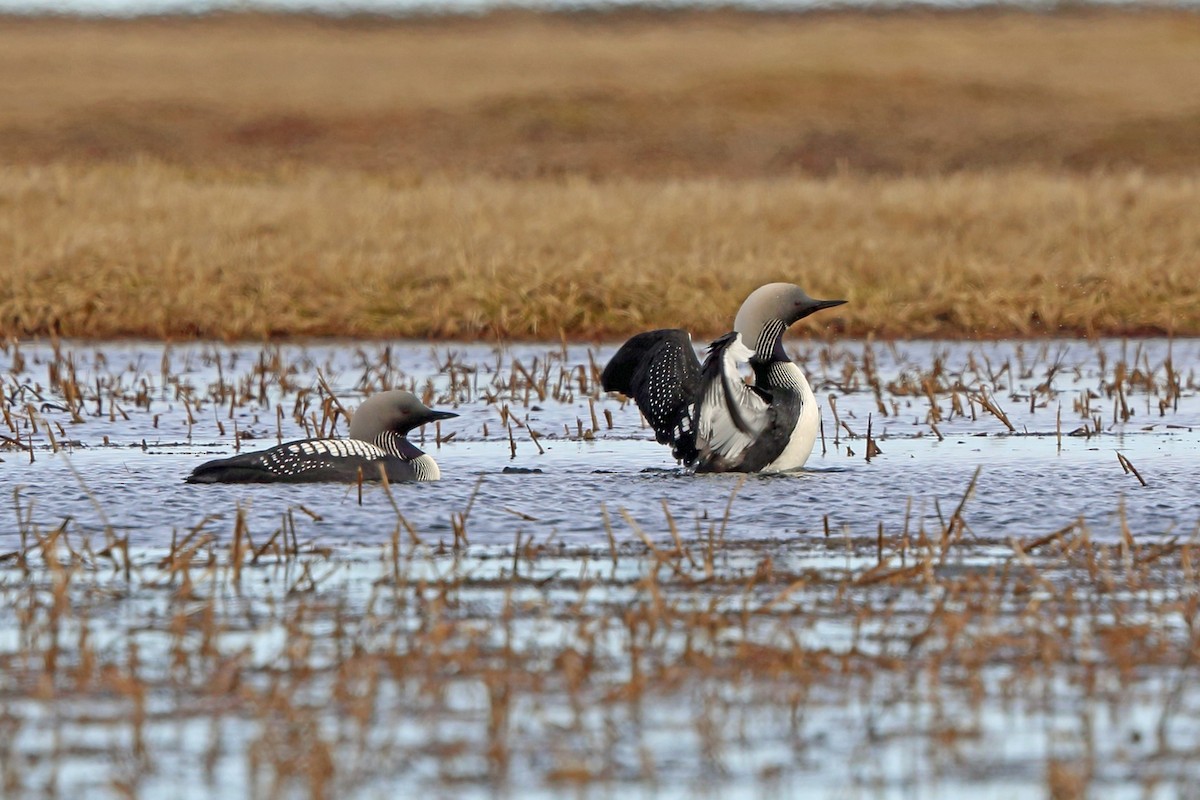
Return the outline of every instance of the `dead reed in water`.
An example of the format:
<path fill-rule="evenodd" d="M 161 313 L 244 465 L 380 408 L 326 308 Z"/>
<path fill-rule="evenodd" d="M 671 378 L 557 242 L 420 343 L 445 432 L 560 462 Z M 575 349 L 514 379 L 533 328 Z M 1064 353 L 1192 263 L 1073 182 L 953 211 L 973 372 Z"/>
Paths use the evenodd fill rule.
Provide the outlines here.
<path fill-rule="evenodd" d="M 614 412 L 638 414 L 627 402 L 600 392 L 598 354 L 591 348 L 557 347 L 519 356 L 499 347 L 484 362 L 469 362 L 455 346 L 431 349 L 435 377 L 417 378 L 400 367 L 392 346 L 355 345 L 348 368 L 299 347 L 272 345 L 241 350 L 209 345 L 166 347 L 155 364 L 131 363 L 80 343 L 54 339 L 31 360 L 21 342 L 0 342 L 0 353 L 9 365 L 0 381 L 0 450 L 34 462 L 40 453 L 74 449 L 82 444 L 74 427 L 92 420 L 114 423 L 142 415 L 157 432 L 161 415 L 181 408 L 183 425 L 150 440 L 111 441 L 106 433 L 100 446 L 148 447 L 152 444 L 218 442 L 234 451 L 287 438 L 344 436 L 351 411 L 326 376 L 339 373 L 339 391 L 361 396 L 395 388 L 409 389 L 432 407 L 483 405 L 491 410 L 475 429 L 419 429 L 415 440 L 432 450 L 452 441 L 505 441 L 514 459 L 520 449 L 545 453 L 544 441 L 620 436 Z M 1182 427 L 1171 421 L 1181 397 L 1200 391 L 1198 371 L 1177 365 L 1170 349 L 1153 361 L 1142 343 L 1133 341 L 1116 351 L 1081 343 L 1070 359 L 1062 343 L 1022 343 L 996 363 L 987 345 L 967 351 L 964 362 L 951 365 L 946 354 L 935 351 L 929 364 L 908 363 L 895 344 L 807 346 L 792 352 L 829 408 L 822 422 L 822 446 L 855 457 L 858 440 L 866 439 L 858 453 L 870 460 L 883 452 L 885 438 L 898 435 L 896 420 L 911 422 L 901 435 L 922 437 L 925 428 L 941 441 L 944 427 L 965 425 L 977 435 L 1054 435 L 1059 450 L 1064 436 L 1090 438 L 1138 424 L 1144 429 Z M 548 403 L 576 407 L 575 424 L 542 431 L 529 426 L 531 411 Z M 865 390 L 875 397 L 875 410 L 865 421 L 842 415 L 837 398 Z M 901 366 L 886 382 L 877 371 L 877 347 L 888 347 Z M 1094 374 L 1084 389 L 1062 389 L 1055 376 L 1078 378 L 1084 369 Z M 1046 408 L 1057 408 L 1052 425 L 1035 426 Z M 198 381 L 197 367 L 208 377 Z"/>
<path fill-rule="evenodd" d="M 256 786 L 323 797 L 385 787 L 398 791 L 659 782 L 703 786 L 887 786 L 966 786 L 998 771 L 1017 786 L 1055 791 L 1067 752 L 1079 786 L 1187 787 L 1197 704 L 1197 542 L 1179 538 L 1096 543 L 1082 521 L 1031 540 L 976 544 L 969 529 L 971 484 L 943 527 L 851 532 L 772 543 L 726 539 L 721 519 L 682 537 L 667 506 L 662 520 L 624 518 L 606 547 L 566 548 L 516 533 L 514 548 L 474 548 L 458 537 L 452 553 L 433 547 L 399 515 L 389 544 L 334 554 L 303 540 L 291 510 L 272 534 L 250 531 L 241 510 L 204 518 L 158 555 L 93 544 L 70 523 L 45 531 L 18 509 L 21 547 L 0 555 L 0 599 L 16 612 L 2 623 L 0 698 L 6 703 L 4 786 L 18 793 L 52 784 L 74 792 L 115 788 L 153 793 L 201 763 L 197 787 Z M 851 752 L 901 752 L 907 756 L 848 767 Z M 1091 709 L 1104 709 L 1112 724 L 1077 724 Z M 1007 748 L 1014 735 L 1028 737 L 1029 748 Z"/>
<path fill-rule="evenodd" d="M 0 776 L 5 794 L 163 794 L 185 775 L 214 794 L 345 796 L 358 792 L 417 793 L 669 785 L 712 791 L 728 786 L 771 794 L 830 784 L 838 791 L 983 785 L 999 774 L 1026 795 L 1125 787 L 1185 794 L 1194 779 L 1197 666 L 1197 537 L 1131 529 L 1121 509 L 1118 535 L 1101 542 L 1083 520 L 1017 540 L 990 539 L 972 523 L 979 471 L 925 515 L 910 502 L 902 518 L 850 530 L 826 514 L 823 530 L 761 542 L 738 535 L 733 492 L 699 511 L 666 501 L 640 514 L 613 502 L 572 514 L 597 532 L 591 546 L 563 546 L 529 508 L 503 508 L 507 546 L 480 546 L 481 480 L 434 530 L 412 524 L 392 486 L 373 489 L 388 502 L 380 546 L 325 545 L 311 531 L 324 508 L 295 505 L 261 523 L 238 504 L 180 523 L 166 546 L 142 551 L 106 522 L 101 500 L 92 497 L 98 526 L 36 510 L 19 488 L 11 493 L 10 545 L 0 553 L 0 657 Z M 576 425 L 536 433 L 541 441 L 641 435 L 634 410 L 598 393 L 596 353 L 565 345 L 521 351 L 431 347 L 428 375 L 407 372 L 390 346 L 345 345 L 346 359 L 332 364 L 331 348 L 171 346 L 156 358 L 124 357 L 60 339 L 49 345 L 0 342 L 0 458 L 24 460 L 95 443 L 88 426 L 167 415 L 176 434 L 232 450 L 251 431 L 268 443 L 285 432 L 343 433 L 351 396 L 408 387 L 434 406 L 474 406 L 476 425 L 456 425 L 456 441 L 508 442 L 535 460 L 536 408 L 565 404 L 577 413 Z M 934 429 L 1010 438 L 1078 425 L 1088 437 L 1172 422 L 1180 400 L 1200 392 L 1200 376 L 1171 349 L 1128 345 L 1032 343 L 905 356 L 903 343 L 806 345 L 793 352 L 830 408 L 833 453 L 849 448 L 887 470 L 889 425 L 902 418 L 914 439 Z M 866 397 L 862 416 L 840 396 Z M 1086 389 L 1062 387 L 1086 369 Z"/>

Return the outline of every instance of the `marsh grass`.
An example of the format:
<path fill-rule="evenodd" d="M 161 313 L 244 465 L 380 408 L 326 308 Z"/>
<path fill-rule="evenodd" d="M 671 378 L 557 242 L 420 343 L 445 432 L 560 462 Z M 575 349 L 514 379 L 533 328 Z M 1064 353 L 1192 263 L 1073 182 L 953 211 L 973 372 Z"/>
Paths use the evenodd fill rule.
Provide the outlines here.
<path fill-rule="evenodd" d="M 1139 174 L 1079 176 L 1019 172 L 928 178 L 841 177 L 832 179 L 744 180 L 692 179 L 666 183 L 467 179 L 398 186 L 367 175 L 298 168 L 278 179 L 247 180 L 142 160 L 129 165 L 0 168 L 0 195 L 8 209 L 0 248 L 10 269 L 0 301 L 0 332 L 6 335 L 250 339 L 290 336 L 484 338 L 615 337 L 654 327 L 680 326 L 701 337 L 725 332 L 746 293 L 768 281 L 800 282 L 813 296 L 846 298 L 849 304 L 804 324 L 818 334 L 979 337 L 1200 332 L 1200 296 L 1195 291 L 1195 254 L 1200 251 L 1200 180 Z"/>
<path fill-rule="evenodd" d="M 601 393 L 597 352 L 569 353 L 566 344 L 516 353 L 498 346 L 480 361 L 453 347 L 431 347 L 428 361 L 435 374 L 417 376 L 398 367 L 394 346 L 358 344 L 348 360 L 294 346 L 266 345 L 260 348 L 164 347 L 160 357 L 111 358 L 85 344 L 54 339 L 49 347 L 0 343 L 10 368 L 0 381 L 0 459 L 35 463 L 41 458 L 82 448 L 183 448 L 190 451 L 240 452 L 243 447 L 260 448 L 288 439 L 344 436 L 353 406 L 344 393 L 363 396 L 394 388 L 409 389 L 433 407 L 479 409 L 464 428 L 461 419 L 452 431 L 423 427 L 412 435 L 419 447 L 436 452 L 452 442 L 495 442 L 532 471 L 554 443 L 645 436 L 649 428 L 627 398 Z M 929 364 L 909 360 L 891 343 L 809 345 L 792 353 L 828 407 L 820 425 L 821 453 L 869 461 L 884 455 L 890 438 L 918 440 L 930 433 L 940 442 L 947 427 L 951 436 L 1053 437 L 1061 454 L 1064 436 L 1089 439 L 1139 430 L 1185 435 L 1192 430 L 1188 417 L 1174 421 L 1181 397 L 1193 398 L 1200 389 L 1196 370 L 1177 367 L 1173 347 L 1151 350 L 1137 339 L 1118 348 L 1084 345 L 1069 357 L 1064 343 L 1024 343 L 1002 355 L 985 347 L 969 350 L 952 363 L 947 352 L 932 349 Z M 860 393 L 873 395 L 876 410 L 843 415 L 837 399 Z M 560 418 L 560 429 L 535 423 L 547 404 L 572 408 L 574 426 Z M 450 521 L 454 544 L 468 543 L 466 512 Z M 1149 482 L 1124 453 L 1115 453 L 1120 467 L 1145 487 Z M 894 360 L 886 380 L 877 370 L 880 347 Z M 101 440 L 81 427 L 93 421 L 106 427 Z M 120 434 L 123 422 L 139 432 L 133 436 Z M 1070 389 L 1055 384 L 1055 377 L 1067 377 Z M 363 505 L 364 486 L 357 487 L 358 503 Z M 159 422 L 164 413 L 170 420 L 160 432 Z M 1053 420 L 1038 421 L 1053 408 Z M 1021 412 L 1010 418 L 1004 407 Z M 618 426 L 614 410 L 625 418 Z"/>
<path fill-rule="evenodd" d="M 565 344 L 519 355 L 497 346 L 485 360 L 472 360 L 454 346 L 432 346 L 429 354 L 434 375 L 417 375 L 400 368 L 392 345 L 355 344 L 352 357 L 336 364 L 301 347 L 270 344 L 250 349 L 215 345 L 164 347 L 156 364 L 108 356 L 85 343 L 53 339 L 47 348 L 0 341 L 9 368 L 0 378 L 0 452 L 20 453 L 32 462 L 38 454 L 98 445 L 83 441 L 71 428 L 93 420 L 113 422 L 148 418 L 154 431 L 163 412 L 182 416 L 187 444 L 198 427 L 201 441 L 216 440 L 238 451 L 254 434 L 238 427 L 238 419 L 251 420 L 276 443 L 284 439 L 284 427 L 305 437 L 343 436 L 353 411 L 343 394 L 367 395 L 396 388 L 408 389 L 432 407 L 485 407 L 476 429 L 420 428 L 413 436 L 420 446 L 436 450 L 453 441 L 506 441 L 513 456 L 521 445 L 545 452 L 538 439 L 589 441 L 614 434 L 614 412 L 633 408 L 627 397 L 603 394 L 599 379 L 601 357 L 590 347 L 571 356 Z M 1091 438 L 1138 421 L 1147 431 L 1157 426 L 1187 429 L 1172 422 L 1181 398 L 1200 393 L 1200 374 L 1177 364 L 1171 347 L 1153 357 L 1142 341 L 1132 340 L 1111 351 L 1102 344 L 1078 345 L 1069 357 L 1063 343 L 1027 342 L 994 362 L 986 347 L 972 349 L 956 364 L 934 347 L 926 364 L 904 357 L 895 343 L 809 344 L 791 351 L 829 408 L 822 420 L 822 447 L 863 439 L 867 461 L 879 453 L 887 432 L 873 434 L 872 426 L 901 418 L 918 427 L 904 435 L 920 437 L 928 430 L 941 440 L 939 425 L 963 425 L 984 435 L 1049 436 L 1037 417 L 1054 409 L 1052 433 L 1060 446 L 1063 435 Z M 579 408 L 574 425 L 540 432 L 530 427 L 530 411 L 547 404 Z M 870 393 L 876 406 L 865 421 L 840 415 L 838 397 Z M 887 348 L 898 365 L 886 380 L 877 369 L 878 349 Z M 1029 410 L 1019 428 L 1004 408 Z M 148 446 L 146 441 L 115 443 L 106 434 L 100 446 Z M 1070 390 L 1055 385 L 1056 375 L 1071 379 Z M 1090 377 L 1083 389 L 1078 386 L 1085 369 Z"/>
<path fill-rule="evenodd" d="M 1200 245 L 1200 90 L 1192 75 L 1200 27 L 1192 13 L 1143 10 L 1032 12 L 990 10 L 976 12 L 783 15 L 713 12 L 546 15 L 506 12 L 476 18 L 327 20 L 236 14 L 153 20 L 8 19 L 0 33 L 0 253 L 0 335 L 250 339 L 303 336 L 478 338 L 619 337 L 650 327 L 683 326 L 704 337 L 724 333 L 744 295 L 765 281 L 788 280 L 851 304 L 813 320 L 815 330 L 858 335 L 978 337 L 1200 333 L 1200 304 L 1193 279 Z"/>
<path fill-rule="evenodd" d="M 670 785 L 717 791 L 726 786 L 770 791 L 974 787 L 1005 780 L 1020 791 L 1082 797 L 1111 787 L 1184 793 L 1192 780 L 1197 741 L 1196 536 L 1130 529 L 1120 505 L 1118 533 L 1101 541 L 1084 520 L 1001 540 L 972 523 L 980 487 L 978 470 L 931 506 L 854 530 L 824 516 L 824 529 L 765 541 L 746 537 L 731 513 L 740 483 L 705 513 L 669 501 L 634 514 L 618 498 L 573 514 L 602 520 L 593 544 L 563 545 L 534 512 L 505 507 L 506 528 L 479 536 L 480 480 L 435 530 L 414 525 L 390 487 L 377 487 L 394 515 L 368 546 L 321 543 L 311 531 L 325 510 L 296 504 L 266 522 L 235 503 L 163 532 L 161 547 L 139 548 L 108 522 L 103 498 L 90 495 L 95 521 L 55 517 L 13 488 L 10 547 L 0 554 L 0 604 L 14 611 L 0 627 L 1 777 L 5 794 L 106 792 L 131 796 L 157 796 L 186 776 L 198 795 L 339 796 L 357 792 L 562 791 Z M 355 395 L 404 385 L 438 406 L 481 406 L 488 414 L 456 429 L 457 441 L 488 440 L 534 452 L 529 413 L 534 406 L 565 405 L 582 412 L 576 428 L 538 434 L 545 439 L 611 435 L 596 402 L 629 416 L 616 400 L 600 397 L 595 373 L 602 355 L 551 344 L 520 356 L 501 348 L 473 359 L 452 345 L 432 348 L 433 377 L 404 371 L 392 346 L 357 344 L 340 368 L 299 347 L 169 347 L 154 359 L 112 357 L 78 342 L 56 341 L 51 347 L 4 343 L 2 458 L 63 458 L 95 442 L 80 425 L 174 412 L 196 439 L 236 446 L 232 421 L 255 409 L 261 428 L 338 434 Z M 1143 422 L 1167 423 L 1200 389 L 1195 369 L 1137 341 L 1115 348 L 1033 342 L 999 355 L 981 346 L 954 360 L 937 350 L 884 376 L 877 365 L 894 343 L 806 345 L 794 354 L 823 394 L 873 397 L 867 421 L 832 399 L 834 452 L 849 444 L 884 475 L 889 468 L 880 422 L 897 418 L 1000 436 L 1015 436 L 988 407 L 1045 416 L 1045 427 L 1078 424 L 1088 437 Z M 1085 395 L 1059 387 L 1087 369 Z"/>

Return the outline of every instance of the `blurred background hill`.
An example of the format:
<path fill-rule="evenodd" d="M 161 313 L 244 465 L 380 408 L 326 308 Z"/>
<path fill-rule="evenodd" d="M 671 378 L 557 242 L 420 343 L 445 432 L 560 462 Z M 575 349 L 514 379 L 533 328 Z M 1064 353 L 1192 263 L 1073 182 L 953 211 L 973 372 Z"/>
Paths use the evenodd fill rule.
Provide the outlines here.
<path fill-rule="evenodd" d="M 480 16 L 393 18 L 374 16 L 331 17 L 248 14 L 131 19 L 7 18 L 0 31 L 0 150 L 8 163 L 151 157 L 178 164 L 253 167 L 295 162 L 370 170 L 521 177 L 567 173 L 598 177 L 827 175 L 841 169 L 862 173 L 923 174 L 1017 166 L 1077 171 L 1137 167 L 1156 172 L 1195 168 L 1200 162 L 1200 17 L 1188 11 L 1079 8 L 1049 13 L 999 9 L 812 12 L 806 14 L 634 9 L 549 14 L 504 10 Z"/>

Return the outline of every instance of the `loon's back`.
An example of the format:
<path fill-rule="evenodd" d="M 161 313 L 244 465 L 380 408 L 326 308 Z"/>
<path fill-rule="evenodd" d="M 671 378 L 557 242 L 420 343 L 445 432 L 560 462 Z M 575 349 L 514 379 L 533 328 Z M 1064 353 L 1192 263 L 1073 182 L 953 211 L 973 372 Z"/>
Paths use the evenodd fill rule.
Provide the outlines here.
<path fill-rule="evenodd" d="M 406 458 L 390 453 L 371 443 L 352 439 L 307 439 L 281 444 L 264 451 L 240 454 L 232 457 L 210 461 L 196 468 L 185 480 L 194 484 L 231 483 L 299 483 L 377 481 L 384 475 L 392 482 L 439 480 L 440 471 L 432 457 L 412 447 L 414 457 Z"/>

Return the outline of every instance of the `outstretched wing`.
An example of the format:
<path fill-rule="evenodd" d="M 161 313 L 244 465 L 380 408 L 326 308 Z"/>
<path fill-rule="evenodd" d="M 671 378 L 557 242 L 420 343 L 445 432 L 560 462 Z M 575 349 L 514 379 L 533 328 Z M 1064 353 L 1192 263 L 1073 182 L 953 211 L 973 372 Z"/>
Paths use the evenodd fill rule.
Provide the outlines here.
<path fill-rule="evenodd" d="M 739 370 L 739 365 L 747 362 L 754 352 L 744 345 L 738 333 L 732 332 L 714 341 L 710 346 L 701 374 L 702 395 L 695 411 L 696 446 L 699 452 L 700 469 L 707 471 L 727 471 L 736 470 L 750 448 L 768 427 L 770 403 L 758 390 L 746 384 Z"/>
<path fill-rule="evenodd" d="M 700 396 L 701 367 L 688 333 L 680 329 L 663 329 L 638 334 L 627 341 L 609 361 L 601 376 L 602 387 L 607 391 L 617 391 L 633 398 L 655 433 L 658 442 L 672 445 L 674 456 L 689 465 L 694 462 L 696 455 L 692 408 Z"/>

